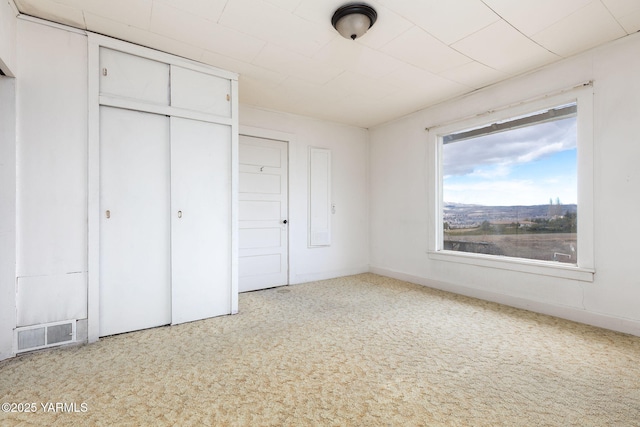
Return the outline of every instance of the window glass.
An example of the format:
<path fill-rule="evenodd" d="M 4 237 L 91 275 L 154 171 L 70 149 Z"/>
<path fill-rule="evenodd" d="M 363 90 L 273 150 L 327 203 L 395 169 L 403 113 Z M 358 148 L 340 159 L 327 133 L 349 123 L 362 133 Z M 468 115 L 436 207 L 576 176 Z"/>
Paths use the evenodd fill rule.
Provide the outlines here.
<path fill-rule="evenodd" d="M 442 249 L 454 251 L 567 263 L 577 265 L 578 178 L 577 173 L 577 105 L 572 103 L 442 136 Z"/>

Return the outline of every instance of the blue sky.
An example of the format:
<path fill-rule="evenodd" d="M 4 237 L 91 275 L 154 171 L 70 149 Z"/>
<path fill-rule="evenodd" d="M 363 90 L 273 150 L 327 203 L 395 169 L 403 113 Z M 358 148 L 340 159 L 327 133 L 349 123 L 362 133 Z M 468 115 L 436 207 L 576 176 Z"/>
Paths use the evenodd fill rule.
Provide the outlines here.
<path fill-rule="evenodd" d="M 443 200 L 447 202 L 496 206 L 548 204 L 551 197 L 555 202 L 558 197 L 563 204 L 577 203 L 576 118 L 568 118 L 447 144 L 443 148 Z"/>

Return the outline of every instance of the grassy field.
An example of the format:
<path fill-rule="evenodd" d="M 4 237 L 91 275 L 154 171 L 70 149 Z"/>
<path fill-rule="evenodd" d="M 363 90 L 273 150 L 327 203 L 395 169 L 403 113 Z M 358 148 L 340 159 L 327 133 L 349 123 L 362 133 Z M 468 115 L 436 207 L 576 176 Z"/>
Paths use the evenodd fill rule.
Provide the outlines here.
<path fill-rule="evenodd" d="M 554 261 L 573 264 L 577 264 L 577 235 L 573 233 L 554 233 L 516 234 L 502 235 L 498 234 L 470 235 L 458 230 L 450 230 L 444 232 L 445 249 L 477 253 L 483 253 L 539 260 Z"/>

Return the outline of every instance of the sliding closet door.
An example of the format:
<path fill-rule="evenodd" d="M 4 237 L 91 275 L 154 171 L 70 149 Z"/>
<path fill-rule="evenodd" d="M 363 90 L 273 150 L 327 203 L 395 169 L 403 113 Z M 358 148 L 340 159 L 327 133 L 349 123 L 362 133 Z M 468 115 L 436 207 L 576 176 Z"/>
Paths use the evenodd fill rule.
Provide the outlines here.
<path fill-rule="evenodd" d="M 171 323 L 170 196 L 170 169 L 169 118 L 161 115 L 100 106 L 100 207 L 101 211 L 100 232 L 100 336 L 109 335 L 163 325 Z"/>
<path fill-rule="evenodd" d="M 172 323 L 176 324 L 231 313 L 231 307 L 231 214 L 231 126 L 193 120 L 171 117 L 171 188 L 172 284 Z"/>

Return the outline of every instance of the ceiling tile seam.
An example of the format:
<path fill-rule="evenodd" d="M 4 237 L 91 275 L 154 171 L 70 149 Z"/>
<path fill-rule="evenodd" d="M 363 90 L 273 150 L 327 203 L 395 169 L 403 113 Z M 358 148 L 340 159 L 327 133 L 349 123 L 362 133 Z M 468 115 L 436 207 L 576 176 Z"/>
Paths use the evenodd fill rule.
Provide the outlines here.
<path fill-rule="evenodd" d="M 487 67 L 497 72 L 501 71 L 496 69 L 480 62 L 480 61 L 468 57 L 468 56 L 461 53 L 461 54 L 469 59 L 469 61 L 463 64 L 451 66 L 435 73 L 434 74 L 441 77 L 446 78 L 441 75 L 444 74 L 461 67 L 466 66 L 473 63 L 477 63 Z M 461 83 L 453 81 L 456 83 L 462 84 Z M 451 48 L 454 50 L 456 49 Z M 457 49 L 456 52 L 458 52 Z"/>
<path fill-rule="evenodd" d="M 607 11 L 611 17 L 616 23 L 620 28 L 625 35 L 629 34 L 620 23 L 616 17 L 611 13 L 604 3 L 600 0 L 595 0 L 603 6 Z M 590 6 L 593 2 L 588 4 L 581 7 L 563 18 L 566 19 L 571 16 Z M 551 53 L 560 57 L 561 58 L 566 58 L 570 57 L 574 55 L 573 53 L 567 56 L 563 56 L 562 54 L 551 51 L 552 50 L 546 49 Z M 551 25 L 544 28 L 532 35 L 533 38 L 549 28 Z M 551 24 L 553 25 L 558 24 L 557 23 Z M 623 37 L 625 36 L 620 36 Z"/>
<path fill-rule="evenodd" d="M 439 74 L 407 62 L 402 58 L 382 52 L 385 47 L 414 28 L 418 28 L 423 31 L 436 40 L 457 53 L 469 59 L 469 62 L 462 64 L 463 66 L 472 62 L 477 62 L 500 73 L 501 71 L 496 69 L 473 58 L 453 47 L 453 44 L 457 43 L 477 33 L 494 24 L 502 18 L 497 13 L 496 15 L 499 19 L 449 44 L 445 43 L 444 41 L 437 37 L 421 26 L 416 24 L 412 21 L 405 17 L 408 21 L 412 23 L 412 26 L 378 48 L 376 50 L 383 54 L 395 59 L 400 60 L 401 62 L 415 66 L 423 70 L 431 73 L 435 75 Z M 442 72 L 456 68 L 458 66 L 455 66 L 442 71 Z"/>
<path fill-rule="evenodd" d="M 220 22 L 224 16 L 227 6 L 231 0 L 227 0 L 225 7 L 219 17 L 217 24 L 223 27 L 254 38 L 254 39 L 268 43 L 286 50 L 292 50 L 276 42 L 271 41 L 265 42 L 264 40 L 258 39 L 253 35 L 240 30 L 234 27 L 232 27 Z M 275 4 L 265 0 L 260 0 L 262 3 L 286 13 L 296 20 L 301 20 L 314 26 L 318 26 L 318 23 L 305 18 Z M 293 52 L 304 56 L 311 59 L 322 49 L 331 43 L 338 36 L 335 36 L 323 44 L 316 43 L 319 45 L 312 52 L 308 53 L 307 50 L 301 51 L 293 51 Z M 302 2 L 295 8 L 297 9 L 302 3 Z"/>
<path fill-rule="evenodd" d="M 445 72 L 458 67 L 459 66 L 466 65 L 473 62 L 479 62 L 457 50 L 452 47 L 445 44 L 439 39 L 435 38 L 445 46 L 460 54 L 469 60 L 463 64 L 454 66 L 435 72 L 432 70 L 423 67 L 412 62 L 407 62 L 403 57 L 388 53 L 382 51 L 385 46 L 397 39 L 396 37 L 376 50 L 380 54 L 393 59 L 399 61 L 404 64 L 412 66 L 436 76 L 443 72 Z M 395 72 L 398 69 L 396 68 L 380 76 L 380 78 L 387 77 Z M 406 31 L 401 34 L 398 37 L 402 36 Z M 424 31 L 421 27 L 415 26 L 419 28 Z M 411 30 L 413 27 L 407 30 L 407 31 Z"/>
<path fill-rule="evenodd" d="M 446 80 L 450 83 L 468 88 L 472 90 L 475 88 L 470 87 L 465 84 L 455 81 L 443 76 L 412 64 L 408 64 L 408 65 L 424 72 L 434 77 Z M 407 90 L 407 87 L 395 83 L 395 78 L 387 82 L 391 86 L 392 86 L 396 89 L 404 91 Z M 393 71 L 387 75 L 393 74 Z M 381 76 L 381 79 L 387 76 Z M 382 95 L 383 98 L 388 95 Z"/>
<path fill-rule="evenodd" d="M 349 71 L 345 69 L 343 71 L 332 78 L 330 79 L 324 84 L 321 86 L 326 86 L 330 84 L 334 81 L 338 79 L 341 76 L 348 72 Z M 355 73 L 358 74 L 359 76 L 359 73 Z"/>
<path fill-rule="evenodd" d="M 289 48 L 279 43 L 271 41 L 266 41 L 262 39 L 258 38 L 252 34 L 242 31 L 236 28 L 222 23 L 217 22 L 214 24 L 226 29 L 237 33 L 242 34 L 264 44 L 263 48 L 269 44 L 273 45 L 285 50 L 294 52 L 295 53 L 306 57 L 309 59 L 313 59 L 313 55 L 317 54 L 320 50 L 330 43 L 333 39 L 324 45 L 320 47 L 313 53 L 309 57 L 309 54 L 297 51 L 293 51 Z M 252 61 L 255 60 L 258 55 L 252 59 Z M 213 23 L 215 21 L 209 21 Z"/>
<path fill-rule="evenodd" d="M 605 9 L 606 9 L 609 14 L 615 21 L 625 34 L 626 34 L 628 35 L 632 33 L 627 32 L 623 25 L 622 25 L 617 17 L 613 14 L 609 8 L 606 3 L 601 0 L 600 1 L 600 2 Z"/>
<path fill-rule="evenodd" d="M 147 30 L 150 31 L 151 31 L 151 25 L 153 20 L 154 10 L 156 5 L 156 1 L 152 1 L 151 8 L 147 25 L 148 26 Z"/>
<path fill-rule="evenodd" d="M 443 72 L 435 74 L 436 76 L 448 81 L 452 83 L 463 87 L 469 90 L 474 90 L 477 88 L 474 86 L 469 86 L 468 84 L 454 80 L 451 79 L 441 74 L 446 72 L 447 71 L 443 71 Z M 450 68 L 447 70 L 452 70 L 458 67 L 452 67 L 454 68 Z M 459 66 L 461 67 L 465 65 L 470 64 L 469 63 Z M 474 61 L 477 62 L 479 61 Z"/>
<path fill-rule="evenodd" d="M 259 65 L 255 63 L 256 60 L 260 55 L 267 47 L 270 43 L 265 41 L 263 45 L 254 56 L 250 61 L 249 64 L 268 70 L 270 69 Z M 221 25 L 223 24 L 219 24 L 217 25 Z M 227 27 L 225 26 L 225 28 L 229 28 Z M 244 62 L 246 61 L 242 61 L 240 62 Z M 270 70 L 273 71 L 275 70 Z"/>
<path fill-rule="evenodd" d="M 294 78 L 299 79 L 307 83 L 319 86 L 323 86 L 328 83 L 334 78 L 349 70 L 340 66 L 340 73 L 333 77 L 329 78 L 321 83 L 315 82 L 317 81 L 307 80 L 298 76 L 293 73 L 282 70 L 276 67 L 271 67 L 259 64 L 256 60 L 259 57 L 263 50 L 267 48 L 269 44 L 280 47 L 288 52 L 291 51 L 274 43 L 265 43 L 265 45 L 261 48 L 259 53 L 253 58 L 249 64 L 271 72 L 276 72 L 286 77 L 284 78 Z M 308 60 L 318 64 L 318 66 L 322 66 L 316 58 L 307 58 Z M 300 55 L 296 52 L 291 52 L 297 55 Z M 287 67 L 287 70 L 291 68 L 292 67 Z M 240 62 L 246 62 L 245 60 Z"/>
<path fill-rule="evenodd" d="M 128 26 L 147 31 L 151 34 L 175 41 L 194 48 L 200 49 L 226 57 L 230 58 L 237 61 L 247 63 L 245 60 L 242 60 L 224 53 L 209 49 L 205 49 L 201 46 L 196 45 L 186 41 L 174 38 L 162 33 L 155 31 L 151 28 L 151 20 L 147 29 L 128 24 L 123 24 Z M 268 43 L 263 40 L 259 39 L 252 35 L 238 30 L 236 29 L 206 18 L 201 18 L 214 25 L 225 28 L 226 30 L 240 34 L 252 39 L 262 44 L 260 51 L 254 56 L 248 64 L 256 66 L 253 62 Z M 199 17 L 191 13 L 181 10 L 181 12 L 195 17 Z M 122 23 L 106 17 L 101 17 L 116 23 Z"/>
<path fill-rule="evenodd" d="M 548 48 L 539 43 L 528 36 L 519 29 L 508 20 L 506 19 L 485 2 L 485 0 L 479 0 L 484 4 L 496 14 L 503 21 L 519 33 L 528 40 L 540 47 L 546 51 L 561 58 L 565 57 L 560 54 L 552 51 Z M 538 32 L 544 31 L 547 27 L 536 33 L 532 35 L 532 37 L 540 33 Z M 581 10 L 581 8 L 577 10 Z M 599 1 L 601 0 L 596 0 Z M 582 6 L 585 7 L 587 6 Z M 572 14 L 568 15 L 569 16 Z"/>
<path fill-rule="evenodd" d="M 203 58 L 205 51 L 211 51 L 184 41 L 175 39 L 163 34 L 157 33 L 148 29 L 133 25 L 120 22 L 107 17 L 89 12 L 83 11 L 83 16 L 89 15 L 93 15 L 114 23 L 115 24 L 123 25 L 129 27 L 134 28 L 141 31 L 145 31 L 154 36 L 160 37 L 166 40 L 170 40 L 192 48 L 198 49 L 203 52 L 198 57 Z M 86 30 L 94 33 L 121 40 L 146 47 L 156 50 L 160 50 L 160 49 L 151 47 L 147 44 L 142 44 L 138 41 L 129 38 L 125 39 L 105 32 L 101 32 L 93 28 L 89 28 L 85 22 Z M 174 53 L 173 54 L 193 60 L 197 60 L 197 58 L 191 58 Z M 222 54 L 215 52 L 220 55 Z M 204 60 L 199 62 L 204 62 Z M 165 52 L 172 53 L 167 51 Z"/>
<path fill-rule="evenodd" d="M 447 43 L 432 33 L 427 29 L 415 22 L 409 17 L 399 14 L 402 18 L 406 20 L 412 24 L 412 27 L 409 28 L 378 48 L 380 50 L 387 45 L 399 37 L 403 35 L 414 27 L 418 28 L 425 32 L 443 44 L 443 45 L 451 47 L 451 45 L 456 43 L 478 32 L 500 20 L 502 18 L 489 7 L 487 6 L 496 16 L 498 19 L 471 33 L 459 39 L 455 40 L 450 43 Z M 484 3 L 484 1 L 480 0 L 481 1 Z"/>
<path fill-rule="evenodd" d="M 216 25 L 225 26 L 219 23 L 204 16 L 197 15 L 189 11 L 178 8 L 170 4 L 164 4 L 165 7 L 172 9 L 179 12 L 180 13 L 185 15 L 189 15 L 191 17 L 201 19 L 206 21 L 212 24 L 212 25 Z M 152 12 L 149 17 L 150 19 L 149 25 L 150 25 L 153 12 L 153 8 L 152 7 Z M 226 26 L 224 27 L 226 28 L 230 28 Z"/>
<path fill-rule="evenodd" d="M 225 4 L 220 13 L 216 22 L 216 24 L 221 25 L 222 25 L 220 22 L 225 13 L 230 0 L 226 0 Z"/>
<path fill-rule="evenodd" d="M 149 33 L 161 36 L 165 38 L 172 39 L 165 35 L 153 32 L 150 27 L 150 22 L 149 24 L 149 28 L 144 28 L 136 25 L 130 24 L 99 14 L 89 11 L 82 9 L 83 17 L 87 15 L 92 15 L 111 22 L 115 24 L 133 28 L 144 31 L 148 31 Z M 86 30 L 98 33 L 97 31 L 91 29 L 87 26 Z M 110 37 L 117 38 L 119 37 L 111 36 Z M 86 17 L 85 20 L 85 26 L 86 24 Z"/>

